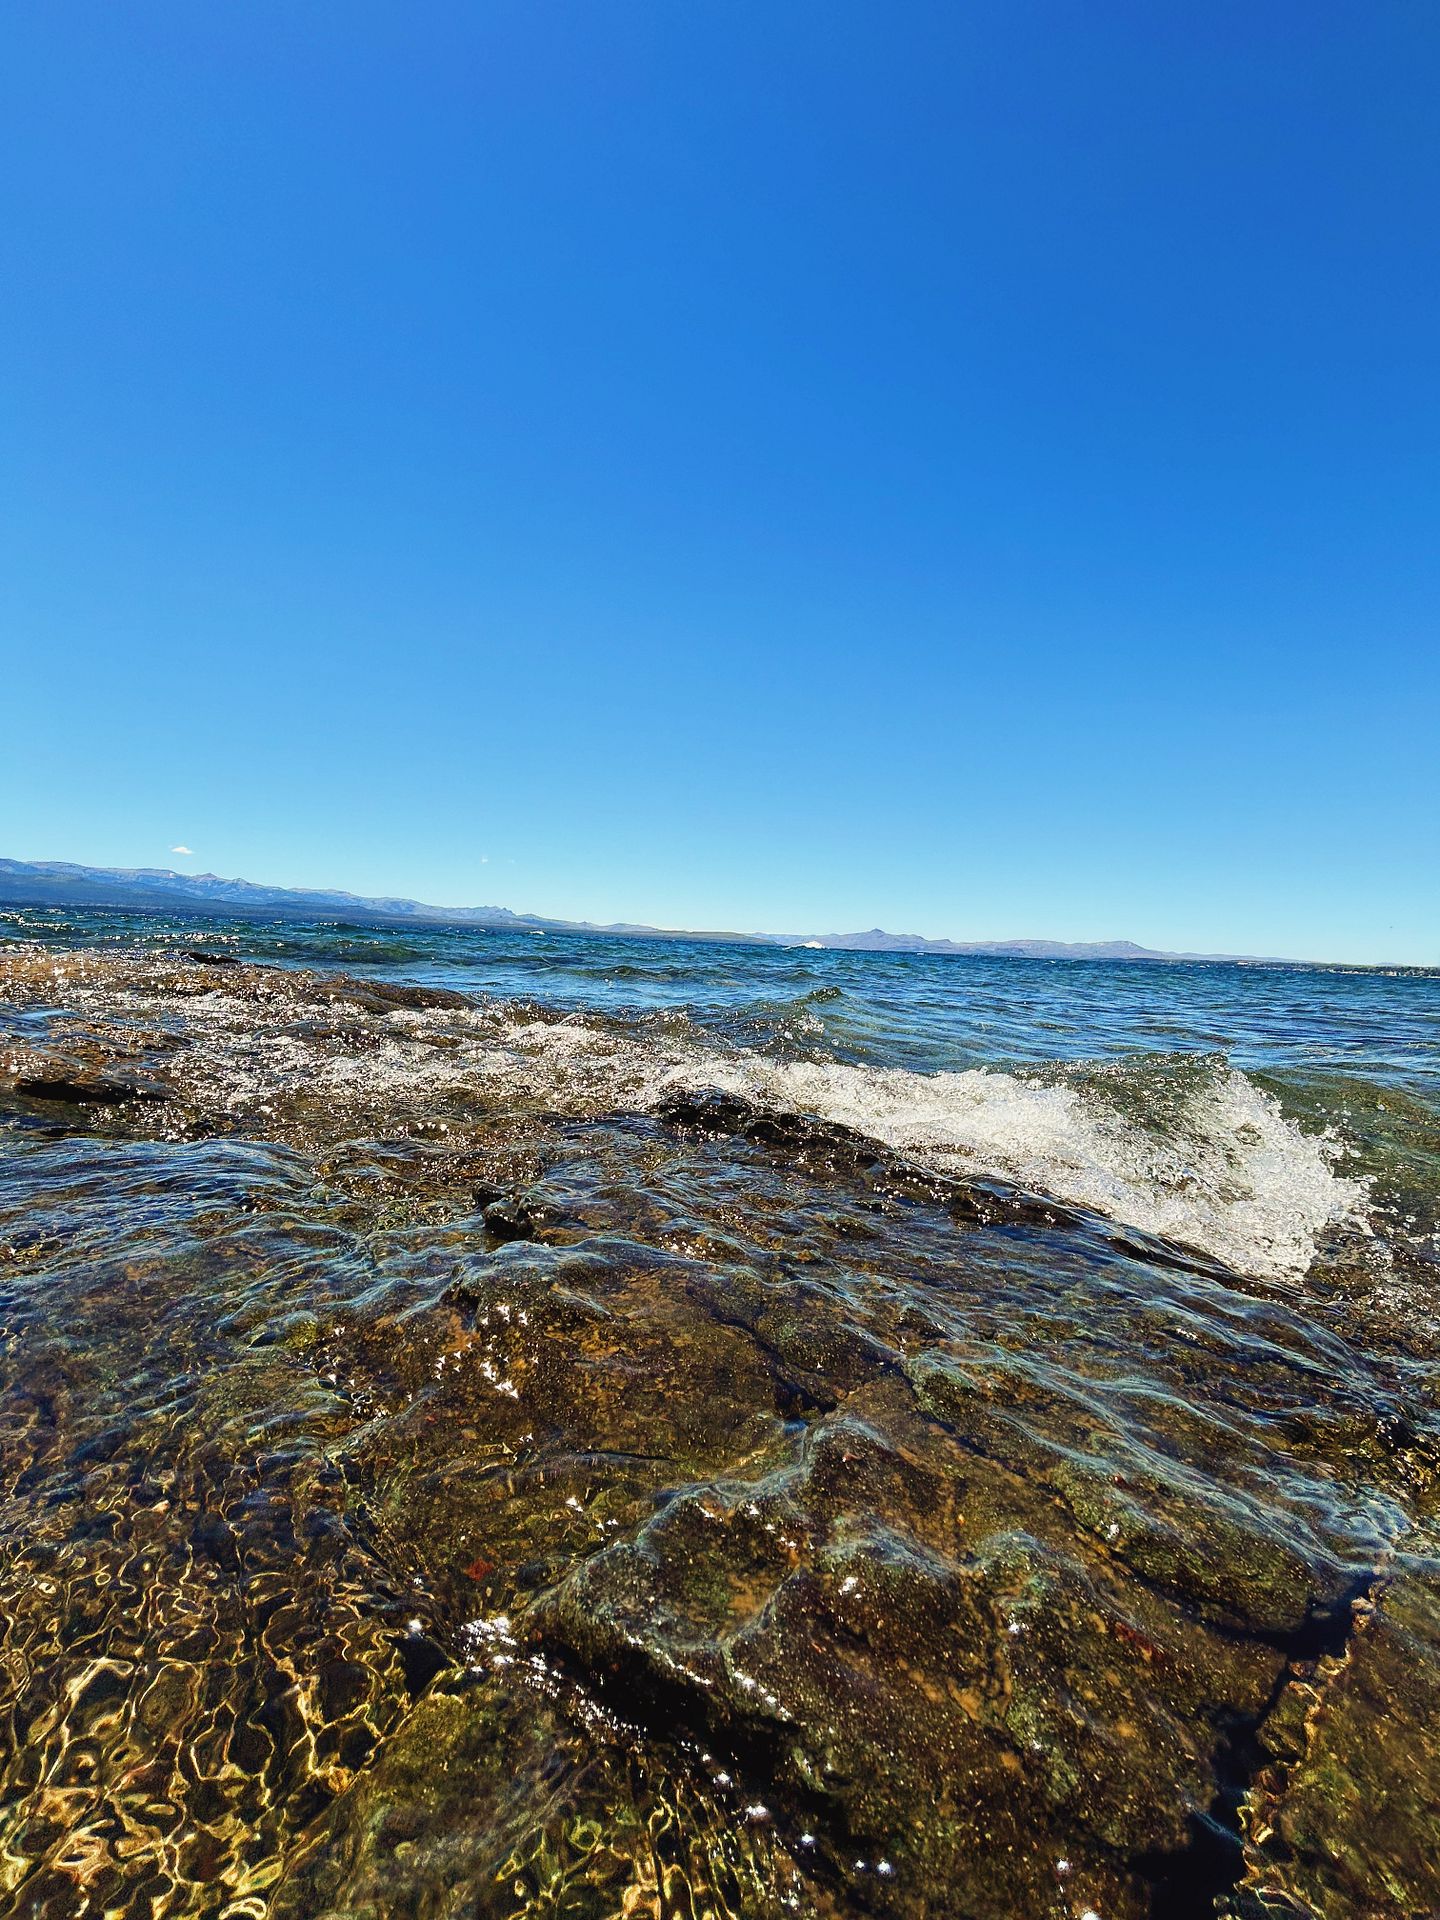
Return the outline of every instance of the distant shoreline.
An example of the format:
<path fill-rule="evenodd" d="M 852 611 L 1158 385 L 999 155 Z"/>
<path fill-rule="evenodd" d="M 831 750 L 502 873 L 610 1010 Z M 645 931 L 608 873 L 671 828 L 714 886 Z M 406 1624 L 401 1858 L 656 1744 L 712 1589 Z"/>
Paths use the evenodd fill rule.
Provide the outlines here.
<path fill-rule="evenodd" d="M 1428 974 L 1437 968 L 1413 963 L 1302 960 L 1285 957 L 1171 952 L 1144 948 L 1130 941 L 1064 942 L 1038 939 L 962 942 L 874 930 L 841 934 L 779 934 L 666 928 L 634 923 L 599 924 L 517 913 L 502 907 L 444 908 L 410 900 L 359 896 L 340 891 L 281 888 L 207 874 L 189 875 L 165 869 L 110 869 L 57 861 L 29 862 L 0 857 L 0 908 L 64 908 L 248 920 L 341 921 L 369 927 L 574 934 L 611 938 L 858 952 L 1123 964 L 1190 964 Z"/>

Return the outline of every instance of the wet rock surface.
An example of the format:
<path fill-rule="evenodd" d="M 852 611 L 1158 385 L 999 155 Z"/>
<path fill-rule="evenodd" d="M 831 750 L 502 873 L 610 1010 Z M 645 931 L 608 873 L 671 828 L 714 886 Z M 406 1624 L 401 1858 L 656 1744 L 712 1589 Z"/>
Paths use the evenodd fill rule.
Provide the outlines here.
<path fill-rule="evenodd" d="M 1408 1916 L 1440 1910 L 1440 1563 L 1435 1550 L 1440 1443 L 1433 1330 L 1391 1278 L 1339 1262 L 1303 1291 L 1246 1275 L 1043 1195 L 940 1175 L 841 1127 L 696 1088 L 626 1111 L 608 1078 L 562 1111 L 523 1050 L 503 1076 L 473 1051 L 487 1015 L 462 997 L 205 960 L 9 954 L 0 1144 L 0 1911 L 21 1916 L 759 1915 L 1030 1916 Z"/>

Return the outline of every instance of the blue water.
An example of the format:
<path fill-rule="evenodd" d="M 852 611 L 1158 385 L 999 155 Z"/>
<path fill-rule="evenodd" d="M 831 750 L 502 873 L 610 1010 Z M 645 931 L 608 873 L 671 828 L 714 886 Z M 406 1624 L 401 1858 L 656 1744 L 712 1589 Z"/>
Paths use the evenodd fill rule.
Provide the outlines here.
<path fill-rule="evenodd" d="M 284 966 L 335 969 L 579 1012 L 683 1014 L 704 1028 L 758 1044 L 785 1038 L 826 1058 L 923 1072 L 1185 1053 L 1221 1055 L 1239 1068 L 1283 1075 L 1339 1074 L 1428 1096 L 1440 1095 L 1440 971 L 1164 962 L 1112 962 L 872 953 L 573 934 L 522 934 L 464 929 L 399 930 L 333 923 L 256 922 L 70 910 L 19 910 L 0 914 L 0 936 L 65 946 L 142 944 L 210 950 Z"/>

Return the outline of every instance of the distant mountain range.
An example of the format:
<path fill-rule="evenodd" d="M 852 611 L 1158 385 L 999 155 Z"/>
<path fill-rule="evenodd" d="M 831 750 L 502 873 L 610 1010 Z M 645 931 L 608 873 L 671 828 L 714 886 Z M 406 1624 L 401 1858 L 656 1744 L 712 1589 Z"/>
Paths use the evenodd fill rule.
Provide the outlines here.
<path fill-rule="evenodd" d="M 1032 939 L 978 942 L 936 940 L 878 929 L 844 934 L 753 934 L 665 929 L 630 923 L 599 925 L 517 913 L 502 907 L 443 908 L 404 899 L 364 897 L 341 891 L 279 888 L 208 874 L 191 875 L 163 869 L 108 869 L 61 862 L 29 862 L 0 858 L 0 904 L 14 906 L 71 906 L 131 911 L 220 915 L 245 919 L 340 920 L 361 924 L 469 927 L 526 932 L 582 932 L 620 937 L 681 939 L 759 945 L 801 945 L 826 949 L 1083 960 L 1142 961 L 1243 958 L 1247 956 L 1176 954 L 1147 949 L 1130 941 L 1066 942 Z"/>

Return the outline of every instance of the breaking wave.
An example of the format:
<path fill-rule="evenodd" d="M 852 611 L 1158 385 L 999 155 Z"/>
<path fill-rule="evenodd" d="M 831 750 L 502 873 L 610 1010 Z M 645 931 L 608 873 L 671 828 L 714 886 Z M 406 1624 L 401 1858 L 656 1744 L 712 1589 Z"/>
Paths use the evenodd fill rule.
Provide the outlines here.
<path fill-rule="evenodd" d="M 506 1087 L 560 1108 L 650 1110 L 679 1091 L 717 1090 L 842 1125 L 948 1174 L 994 1176 L 1101 1212 L 1127 1225 L 1184 1244 L 1259 1277 L 1298 1278 L 1312 1264 L 1320 1237 L 1340 1222 L 1362 1227 L 1368 1184 L 1341 1171 L 1344 1143 L 1332 1134 L 1303 1131 L 1271 1094 L 1220 1058 L 1188 1056 L 1127 1063 L 1123 1070 L 1088 1067 L 1031 1074 L 986 1068 L 929 1073 L 718 1049 L 702 1036 L 617 1031 L 611 1024 L 524 1018 L 502 1025 L 472 1060 L 451 1062 L 451 1073 L 478 1070 L 493 1092 Z"/>
<path fill-rule="evenodd" d="M 1299 1125 L 1273 1094 L 1218 1054 L 1132 1054 L 1119 1061 L 926 1071 L 823 1057 L 824 1037 L 802 1021 L 764 1022 L 758 1046 L 711 1032 L 676 1008 L 627 1018 L 503 1001 L 409 1008 L 347 1006 L 344 1014 L 302 1018 L 283 973 L 273 987 L 244 998 L 218 987 L 184 1000 L 185 1042 L 167 1070 L 175 1081 L 236 1117 L 265 1123 L 289 1094 L 352 1103 L 361 1129 L 456 1097 L 488 1107 L 573 1114 L 649 1113 L 678 1094 L 714 1089 L 760 1106 L 835 1122 L 939 1172 L 1000 1179 L 1106 1215 L 1127 1226 L 1190 1247 L 1257 1278 L 1298 1280 L 1337 1227 L 1369 1233 L 1370 1184 L 1346 1166 L 1347 1142 L 1331 1129 Z M 67 966 L 66 1001 L 113 1015 L 118 1003 L 98 961 Z M 131 975 L 122 1000 L 134 1016 L 174 1022 L 177 1007 Z"/>

